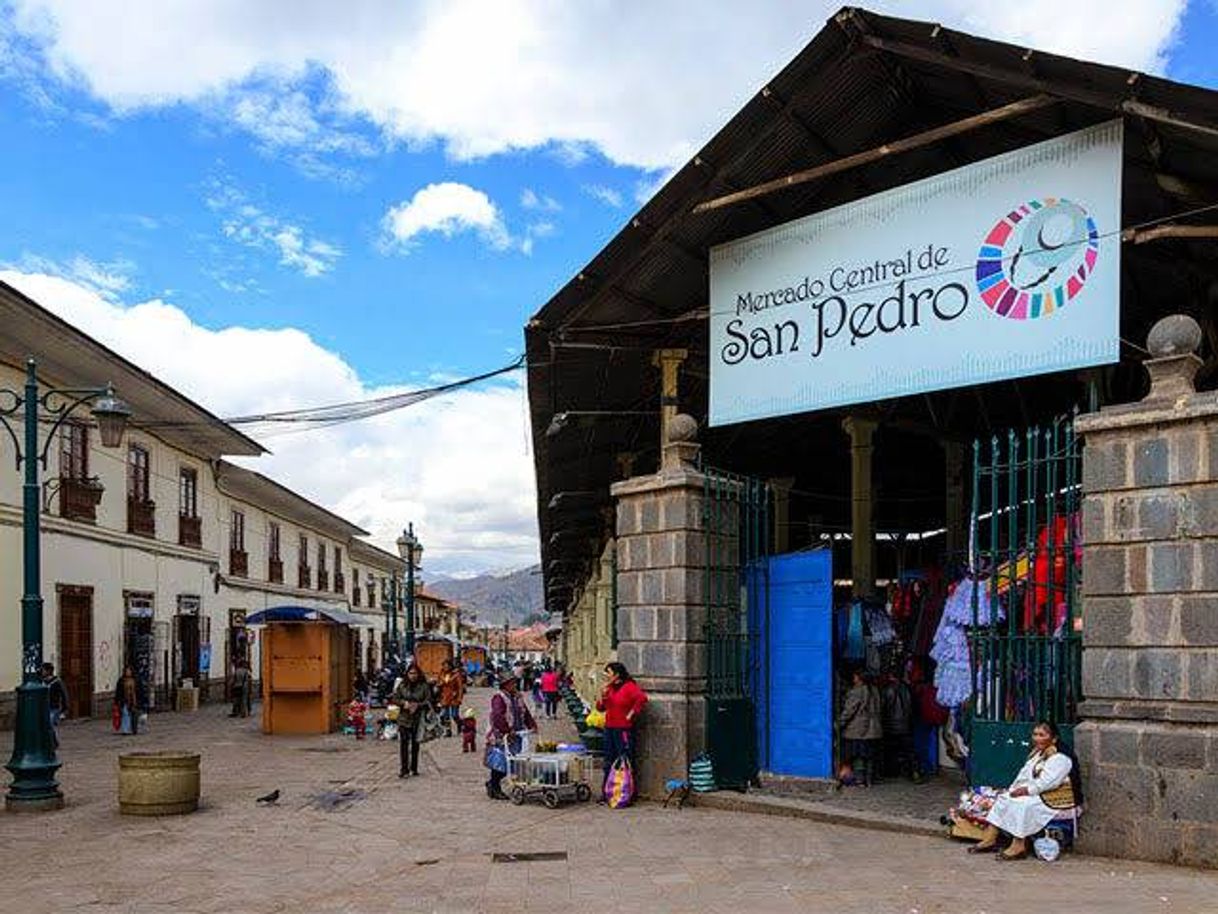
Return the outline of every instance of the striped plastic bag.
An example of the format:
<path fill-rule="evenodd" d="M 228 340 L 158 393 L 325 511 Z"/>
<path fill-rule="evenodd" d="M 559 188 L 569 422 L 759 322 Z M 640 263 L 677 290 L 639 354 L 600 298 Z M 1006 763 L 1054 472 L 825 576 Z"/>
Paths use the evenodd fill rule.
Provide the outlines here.
<path fill-rule="evenodd" d="M 635 788 L 633 769 L 627 756 L 623 755 L 614 762 L 605 781 L 604 790 L 604 797 L 609 808 L 618 809 L 628 806 L 634 798 Z"/>

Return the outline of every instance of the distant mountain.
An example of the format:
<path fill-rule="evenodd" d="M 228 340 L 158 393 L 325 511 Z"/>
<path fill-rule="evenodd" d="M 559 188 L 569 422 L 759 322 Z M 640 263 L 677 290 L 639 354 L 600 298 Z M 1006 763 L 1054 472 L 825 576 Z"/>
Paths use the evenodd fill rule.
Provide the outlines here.
<path fill-rule="evenodd" d="M 429 580 L 425 585 L 428 590 L 461 604 L 463 619 L 469 611 L 477 613 L 477 624 L 499 626 L 506 620 L 513 626 L 523 625 L 544 613 L 543 577 L 540 572 L 540 564 L 500 574 L 486 574 L 463 579 L 439 577 Z"/>

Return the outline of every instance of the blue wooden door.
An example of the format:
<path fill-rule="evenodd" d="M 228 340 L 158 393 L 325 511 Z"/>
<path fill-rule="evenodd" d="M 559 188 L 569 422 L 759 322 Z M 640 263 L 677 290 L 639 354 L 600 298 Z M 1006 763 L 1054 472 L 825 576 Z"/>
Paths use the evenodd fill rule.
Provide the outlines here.
<path fill-rule="evenodd" d="M 771 556 L 767 562 L 767 605 L 754 615 L 760 628 L 758 640 L 765 654 L 757 667 L 759 704 L 764 703 L 758 715 L 760 752 L 763 767 L 776 774 L 804 777 L 833 777 L 832 557 L 828 549 Z"/>

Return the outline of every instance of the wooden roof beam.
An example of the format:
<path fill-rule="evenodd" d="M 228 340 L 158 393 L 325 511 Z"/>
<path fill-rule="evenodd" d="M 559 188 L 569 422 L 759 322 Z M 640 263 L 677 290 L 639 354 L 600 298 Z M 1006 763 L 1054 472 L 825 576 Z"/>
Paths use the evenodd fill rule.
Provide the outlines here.
<path fill-rule="evenodd" d="M 1218 138 L 1218 126 L 1198 122 L 1164 109 L 1127 98 L 1120 98 L 1069 84 L 1046 80 L 1034 75 L 992 65 L 972 62 L 904 42 L 887 39 L 865 34 L 859 39 L 870 47 L 927 64 L 1000 82 L 1026 90 L 1042 93 L 1087 105 L 1139 117 Z"/>
<path fill-rule="evenodd" d="M 751 202 L 760 197 L 865 165 L 962 134 L 1048 107 L 1057 101 L 1052 96 L 1040 94 L 957 121 L 818 166 L 703 202 L 694 207 L 693 213 L 702 213 L 743 202 Z"/>

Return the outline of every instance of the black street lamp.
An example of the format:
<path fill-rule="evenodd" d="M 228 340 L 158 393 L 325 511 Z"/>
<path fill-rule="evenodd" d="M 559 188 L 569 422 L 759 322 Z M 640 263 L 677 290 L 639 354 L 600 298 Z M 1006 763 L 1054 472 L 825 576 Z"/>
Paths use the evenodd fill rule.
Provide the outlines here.
<path fill-rule="evenodd" d="M 400 557 L 406 562 L 407 579 L 406 584 L 406 653 L 413 656 L 415 648 L 415 597 L 414 574 L 416 569 L 421 563 L 423 547 L 413 532 L 413 523 L 411 522 L 396 542 Z"/>
<path fill-rule="evenodd" d="M 14 775 L 6 796 L 6 808 L 11 811 L 42 811 L 62 808 L 64 799 L 55 776 L 61 764 L 56 756 L 54 735 L 51 728 L 48 689 L 41 679 L 43 612 L 41 585 L 39 467 L 45 470 L 56 431 L 79 406 L 92 402 L 92 411 L 104 447 L 118 447 L 131 412 L 128 406 L 115 396 L 112 386 L 90 389 L 48 389 L 40 395 L 34 359 L 27 360 L 24 392 L 0 388 L 0 396 L 11 398 L 13 404 L 0 408 L 0 423 L 13 441 L 18 471 L 24 464 L 23 511 L 22 682 L 16 690 L 17 705 L 13 752 L 5 767 Z M 54 419 L 41 452 L 38 446 L 39 408 Z M 24 426 L 24 448 L 7 418 L 22 411 Z"/>

